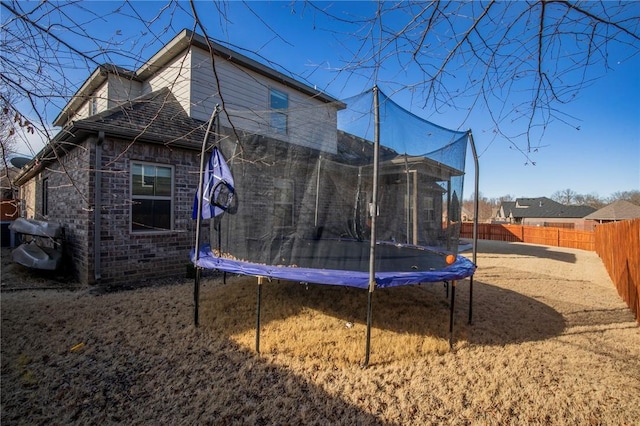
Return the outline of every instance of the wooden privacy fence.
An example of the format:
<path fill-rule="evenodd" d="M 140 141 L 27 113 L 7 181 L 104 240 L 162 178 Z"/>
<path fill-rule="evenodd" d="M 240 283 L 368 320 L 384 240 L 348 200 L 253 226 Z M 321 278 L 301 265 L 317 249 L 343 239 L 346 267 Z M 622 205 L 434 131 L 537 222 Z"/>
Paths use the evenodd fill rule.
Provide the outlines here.
<path fill-rule="evenodd" d="M 619 294 L 633 312 L 638 322 L 640 322 L 640 301 L 639 297 L 640 281 L 640 219 L 636 219 L 598 225 L 595 229 L 596 241 L 596 251 L 602 260 Z"/>
<path fill-rule="evenodd" d="M 478 225 L 478 239 L 494 240 L 512 242 L 520 242 L 552 246 L 572 248 L 593 251 L 595 250 L 595 236 L 593 231 L 587 231 L 550 227 L 526 226 L 521 225 L 493 224 L 482 223 Z M 465 238 L 472 238 L 473 234 L 473 223 L 467 222 L 462 222 L 460 237 Z"/>
<path fill-rule="evenodd" d="M 638 322 L 640 321 L 640 219 L 636 219 L 597 225 L 594 231 L 584 231 L 547 227 L 493 224 L 478 224 L 478 238 L 482 239 L 512 242 L 520 242 L 595 251 L 602 260 L 619 294 L 633 312 Z M 463 222 L 461 229 L 460 238 L 473 238 L 473 223 Z"/>

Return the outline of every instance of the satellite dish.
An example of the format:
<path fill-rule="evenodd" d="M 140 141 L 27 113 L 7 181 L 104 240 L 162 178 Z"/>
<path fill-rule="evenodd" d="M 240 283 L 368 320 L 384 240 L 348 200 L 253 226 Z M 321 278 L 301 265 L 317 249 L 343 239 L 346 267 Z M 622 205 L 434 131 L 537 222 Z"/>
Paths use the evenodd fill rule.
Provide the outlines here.
<path fill-rule="evenodd" d="M 31 158 L 20 156 L 13 156 L 13 157 L 8 160 L 11 164 L 11 165 L 17 168 L 21 168 L 31 161 Z"/>

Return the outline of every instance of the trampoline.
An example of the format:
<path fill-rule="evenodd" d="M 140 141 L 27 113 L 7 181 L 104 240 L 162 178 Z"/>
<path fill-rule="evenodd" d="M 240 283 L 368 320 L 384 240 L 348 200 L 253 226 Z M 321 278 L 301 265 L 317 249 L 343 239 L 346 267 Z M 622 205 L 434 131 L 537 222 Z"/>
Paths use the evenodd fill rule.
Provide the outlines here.
<path fill-rule="evenodd" d="M 449 309 L 449 342 L 452 347 L 456 282 L 466 278 L 470 280 L 469 319 L 471 324 L 473 276 L 476 269 L 475 228 L 472 260 L 458 253 L 464 163 L 467 144 L 471 145 L 476 163 L 476 195 L 477 191 L 477 158 L 471 133 L 449 130 L 408 113 L 375 88 L 338 105 L 338 134 L 332 135 L 309 128 L 309 107 L 300 110 L 305 114 L 297 123 L 295 110 L 288 110 L 287 124 L 292 127 L 287 141 L 252 133 L 229 132 L 217 118 L 219 107 L 214 108 L 201 149 L 200 179 L 194 201 L 193 217 L 196 221 L 195 243 L 190 258 L 196 269 L 194 285 L 194 324 L 198 325 L 200 278 L 204 269 L 257 277 L 256 352 L 260 351 L 261 290 L 267 280 L 284 280 L 312 284 L 346 286 L 367 290 L 366 344 L 364 366 L 369 362 L 373 294 L 376 289 L 441 282 L 451 286 Z M 211 147 L 207 144 L 210 133 L 217 137 Z M 208 234 L 202 232 L 203 221 L 208 221 Z M 296 122 L 304 132 L 295 133 Z M 320 109 L 319 116 L 328 116 Z"/>
<path fill-rule="evenodd" d="M 347 286 L 368 289 L 370 284 L 369 265 L 370 245 L 368 241 L 346 240 L 312 240 L 302 242 L 295 258 L 286 264 L 272 265 L 261 264 L 229 258 L 223 253 L 212 250 L 209 244 L 202 246 L 197 261 L 192 251 L 192 260 L 196 262 L 197 267 L 217 270 L 229 273 L 309 283 Z M 376 267 L 375 280 L 377 289 L 405 285 L 459 280 L 472 276 L 476 268 L 470 260 L 460 254 L 455 257 L 455 262 L 449 265 L 445 261 L 447 254 L 424 247 L 386 242 L 377 242 L 376 247 Z"/>

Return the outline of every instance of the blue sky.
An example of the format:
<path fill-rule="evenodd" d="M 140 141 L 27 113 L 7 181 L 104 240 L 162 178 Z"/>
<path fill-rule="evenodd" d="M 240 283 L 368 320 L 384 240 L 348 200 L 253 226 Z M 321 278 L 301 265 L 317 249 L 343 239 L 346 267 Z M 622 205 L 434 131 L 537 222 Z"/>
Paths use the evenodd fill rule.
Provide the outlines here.
<path fill-rule="evenodd" d="M 298 2 L 230 2 L 218 5 L 223 8 L 228 19 L 223 21 L 211 2 L 194 3 L 208 35 L 247 55 L 257 51 L 257 59 L 318 87 L 336 98 L 344 99 L 370 88 L 374 82 L 397 103 L 416 114 L 437 124 L 453 129 L 472 129 L 480 160 L 480 193 L 486 197 L 497 197 L 507 194 L 518 197 L 549 196 L 559 190 L 570 189 L 580 194 L 595 194 L 606 197 L 617 191 L 640 190 L 640 54 L 630 55 L 626 46 L 611 46 L 607 53 L 609 70 L 598 64 L 585 75 L 588 80 L 599 77 L 568 103 L 559 107 L 567 123 L 552 119 L 542 134 L 534 131 L 530 153 L 523 155 L 526 145 L 525 139 L 513 137 L 511 141 L 495 133 L 487 107 L 477 105 L 470 110 L 470 99 L 455 99 L 458 108 L 442 105 L 437 111 L 430 105 L 426 106 L 421 91 L 415 88 L 423 76 L 403 60 L 390 58 L 397 45 L 388 46 L 381 55 L 389 55 L 380 68 L 373 66 L 376 50 L 369 50 L 379 35 L 379 27 L 372 28 L 360 19 L 375 12 L 376 3 L 344 1 L 317 3 L 332 14 L 332 19 L 307 4 Z M 126 54 L 113 54 L 103 60 L 134 69 L 183 28 L 194 29 L 189 3 L 180 2 L 163 11 L 161 2 L 132 2 L 135 12 L 121 1 L 99 2 L 83 2 L 84 12 L 78 8 L 72 9 L 79 22 L 86 22 L 90 32 L 99 38 L 117 43 L 123 52 L 142 52 L 136 58 Z M 383 22 L 385 29 L 394 30 L 410 22 L 411 16 L 406 11 L 386 12 Z M 445 80 L 447 90 L 452 93 L 479 69 L 468 64 L 460 64 L 458 70 L 468 70 L 468 75 L 453 75 Z M 469 16 L 477 10 L 479 3 L 468 3 L 465 16 L 461 12 L 450 31 L 468 24 Z M 511 135 L 522 133 L 523 121 L 502 122 L 503 129 Z M 79 88 L 93 69 L 77 69 L 72 76 Z M 473 183 L 473 163 L 468 159 L 465 197 L 469 196 Z M 149 27 L 142 27 L 135 17 L 136 13 L 148 19 L 158 16 Z M 513 83 L 510 102 L 522 102 L 517 93 L 524 88 Z M 580 46 L 562 46 L 563 51 L 555 53 L 570 57 Z M 367 58 L 373 56 L 347 72 L 344 65 L 357 59 Z M 50 106 L 46 116 L 51 121 L 60 110 Z M 446 49 L 438 52 L 438 44 L 433 44 L 433 56 L 445 57 Z M 635 3 L 634 15 L 640 15 L 640 3 Z M 441 38 L 447 37 L 447 28 L 435 35 Z M 494 100 L 493 108 L 509 109 L 507 103 L 497 108 Z M 362 41 L 368 33 L 370 42 Z"/>

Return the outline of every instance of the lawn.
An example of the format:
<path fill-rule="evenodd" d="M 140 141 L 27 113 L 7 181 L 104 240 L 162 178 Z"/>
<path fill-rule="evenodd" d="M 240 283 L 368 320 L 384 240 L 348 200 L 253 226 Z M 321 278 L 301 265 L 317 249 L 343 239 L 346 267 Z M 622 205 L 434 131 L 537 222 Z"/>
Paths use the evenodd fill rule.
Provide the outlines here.
<path fill-rule="evenodd" d="M 637 424 L 640 414 L 640 329 L 625 304 L 620 300 L 599 258 L 592 252 L 534 245 L 481 241 L 474 286 L 473 325 L 468 324 L 469 280 L 457 284 L 454 347 L 448 345 L 449 301 L 442 283 L 379 290 L 374 293 L 370 365 L 361 369 L 365 351 L 366 290 L 270 281 L 263 286 L 260 354 L 255 352 L 256 279 L 247 277 L 207 278 L 202 284 L 200 327 L 194 327 L 192 281 L 184 279 L 170 284 L 114 293 L 102 293 L 90 288 L 57 289 L 62 287 L 3 264 L 1 304 L 1 424 L 125 423 L 130 424 L 577 424 Z M 27 276 L 25 291 L 13 281 Z"/>

